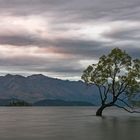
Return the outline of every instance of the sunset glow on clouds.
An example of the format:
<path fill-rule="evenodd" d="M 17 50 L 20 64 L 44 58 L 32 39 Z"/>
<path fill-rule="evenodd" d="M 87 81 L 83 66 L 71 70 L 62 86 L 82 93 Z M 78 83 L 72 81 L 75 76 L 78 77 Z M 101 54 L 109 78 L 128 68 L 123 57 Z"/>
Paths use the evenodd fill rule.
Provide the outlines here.
<path fill-rule="evenodd" d="M 117 0 L 74 0 L 70 1 L 64 0 L 10 0 L 12 1 L 4 0 L 0 0 L 0 74 L 2 75 L 8 73 L 27 75 L 37 73 L 41 73 L 50 76 L 65 79 L 69 79 L 78 80 L 83 70 L 91 63 L 96 63 L 100 55 L 108 53 L 113 47 L 119 47 L 126 50 L 130 54 L 135 57 L 140 57 L 140 14 L 139 16 L 140 8 L 140 0 L 125 0 L 122 2 L 121 0 L 115 1 Z"/>

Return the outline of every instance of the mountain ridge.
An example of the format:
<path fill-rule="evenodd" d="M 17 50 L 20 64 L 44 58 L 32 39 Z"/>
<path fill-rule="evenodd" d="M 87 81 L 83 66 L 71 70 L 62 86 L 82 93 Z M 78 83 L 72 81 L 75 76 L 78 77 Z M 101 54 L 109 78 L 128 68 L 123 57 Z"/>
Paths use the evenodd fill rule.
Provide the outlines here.
<path fill-rule="evenodd" d="M 99 100 L 97 88 L 94 86 L 92 86 L 88 87 L 84 82 L 80 81 L 74 81 L 64 80 L 56 78 L 52 78 L 41 74 L 37 74 L 31 75 L 26 77 L 21 75 L 16 75 L 8 74 L 4 76 L 0 76 L 0 98 L 8 99 L 9 98 L 15 98 L 23 100 L 31 103 L 36 102 L 40 100 L 50 99 L 51 98 L 64 100 L 69 101 L 82 101 L 89 102 L 95 104 L 99 104 L 100 98 Z"/>

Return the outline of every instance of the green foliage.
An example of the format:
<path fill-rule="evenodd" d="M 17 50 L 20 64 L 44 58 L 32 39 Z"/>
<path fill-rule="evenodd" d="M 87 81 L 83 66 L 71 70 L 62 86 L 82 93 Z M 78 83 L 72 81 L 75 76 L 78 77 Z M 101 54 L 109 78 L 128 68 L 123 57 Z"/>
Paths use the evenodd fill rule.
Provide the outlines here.
<path fill-rule="evenodd" d="M 96 64 L 89 65 L 86 70 L 85 69 L 81 78 L 88 84 L 94 84 L 98 86 L 100 91 L 100 95 L 102 102 L 102 104 L 106 104 L 107 98 L 107 94 L 112 94 L 112 103 L 114 104 L 117 100 L 121 94 L 124 94 L 129 101 L 131 102 L 131 100 L 135 98 L 140 89 L 140 60 L 138 59 L 134 59 L 134 60 L 124 51 L 118 48 L 114 48 L 108 55 L 104 55 L 100 57 L 98 63 Z M 104 91 L 100 88 L 103 88 L 104 86 Z"/>
<path fill-rule="evenodd" d="M 7 106 L 30 106 L 32 105 L 24 101 L 14 101 L 10 102 L 11 103 Z"/>

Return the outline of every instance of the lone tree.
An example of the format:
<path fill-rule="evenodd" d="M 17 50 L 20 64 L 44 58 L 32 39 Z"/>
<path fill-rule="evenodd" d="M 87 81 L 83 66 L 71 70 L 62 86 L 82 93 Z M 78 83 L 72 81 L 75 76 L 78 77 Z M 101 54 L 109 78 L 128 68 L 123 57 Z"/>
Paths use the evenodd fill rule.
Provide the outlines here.
<path fill-rule="evenodd" d="M 99 90 L 99 94 L 101 101 L 101 105 L 99 109 L 97 110 L 96 115 L 98 116 L 102 116 L 102 111 L 107 107 L 116 106 L 125 110 L 131 113 L 135 113 L 139 111 L 135 111 L 135 106 L 138 105 L 140 97 L 139 95 L 140 87 L 140 60 L 138 59 L 134 59 L 134 60 L 124 51 L 118 48 L 114 48 L 107 56 L 103 55 L 103 56 L 99 58 L 99 62 L 96 64 L 89 65 L 86 70 L 85 69 L 81 78 L 89 85 L 93 85 L 92 84 L 96 85 Z"/>

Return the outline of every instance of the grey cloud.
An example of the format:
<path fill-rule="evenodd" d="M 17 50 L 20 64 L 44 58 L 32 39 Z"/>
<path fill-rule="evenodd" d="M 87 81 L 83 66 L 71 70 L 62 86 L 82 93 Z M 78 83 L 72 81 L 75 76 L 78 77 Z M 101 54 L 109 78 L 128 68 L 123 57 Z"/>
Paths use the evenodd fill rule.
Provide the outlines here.
<path fill-rule="evenodd" d="M 44 46 L 46 46 L 52 43 L 48 40 L 46 39 L 44 39 L 38 36 L 33 34 L 29 34 L 25 32 L 25 33 L 22 34 L 22 33 L 14 35 L 0 35 L 0 44 L 5 45 L 21 46 L 25 47 L 31 45 L 40 46 L 38 47 Z"/>
<path fill-rule="evenodd" d="M 21 16 L 41 14 L 45 14 L 49 16 L 51 16 L 56 20 L 54 21 L 63 21 L 67 20 L 73 22 L 83 21 L 84 22 L 91 20 L 102 19 L 106 18 L 112 20 L 136 19 L 140 18 L 139 14 L 140 10 L 140 1 L 138 0 L 122 0 L 124 1 L 118 0 L 90 0 L 73 0 L 69 1 L 63 0 L 29 0 L 31 1 L 25 0 L 11 0 L 13 1 L 5 0 L 0 0 L 0 8 L 1 13 L 8 14 L 12 14 Z M 55 19 L 56 17 L 60 17 L 56 19 Z"/>
<path fill-rule="evenodd" d="M 46 48 L 50 46 L 53 46 L 53 48 L 56 48 L 56 53 L 65 54 L 67 55 L 68 59 L 72 59 L 73 58 L 78 60 L 83 59 L 96 59 L 103 54 L 107 54 L 112 48 L 116 47 L 120 47 L 126 50 L 127 50 L 130 48 L 131 44 L 127 43 L 128 42 L 121 44 L 120 41 L 121 40 L 123 41 L 121 42 L 129 41 L 131 37 L 131 39 L 134 40 L 133 32 L 138 32 L 138 30 L 132 30 L 134 29 L 129 30 L 119 31 L 116 32 L 105 34 L 105 37 L 107 37 L 115 39 L 116 40 L 112 43 L 104 42 L 103 41 L 89 40 L 73 39 L 65 39 L 67 38 L 50 40 L 40 38 L 35 36 L 29 35 L 26 36 L 21 34 L 22 35 L 12 36 L 0 36 L 0 44 L 6 44 L 19 46 L 28 47 L 28 45 L 34 46 L 34 45 L 41 48 Z M 137 46 L 136 47 L 134 43 L 133 47 L 136 48 L 132 51 L 137 53 L 138 50 L 136 50 Z M 34 58 L 32 59 L 36 59 L 38 58 Z M 30 59 L 32 58 L 27 58 Z M 132 32 L 132 36 L 131 34 Z"/>
<path fill-rule="evenodd" d="M 23 35 L 15 35 L 11 36 L 7 35 L 5 36 L 1 35 L 0 38 L 0 44 L 6 44 L 10 45 L 23 46 L 31 45 L 32 43 L 32 45 L 36 43 L 37 37 L 36 39 L 30 36 L 25 35 L 27 36 Z"/>
<path fill-rule="evenodd" d="M 61 50 L 60 48 L 60 52 L 67 54 L 72 54 L 78 56 L 79 56 L 84 59 L 85 58 L 93 58 L 93 59 L 98 57 L 98 56 L 102 54 L 102 51 L 105 52 L 109 49 L 104 50 L 104 47 L 108 44 L 105 42 L 93 41 L 89 40 L 67 39 L 59 39 L 61 40 L 56 40 L 54 44 L 53 45 L 57 47 L 62 48 Z"/>
<path fill-rule="evenodd" d="M 0 58 L 0 67 L 3 68 L 8 68 L 10 70 L 21 70 L 27 72 L 27 71 L 32 72 L 44 72 L 60 73 L 75 74 L 75 75 L 79 73 L 82 69 L 81 65 L 78 63 L 78 59 L 69 59 L 67 58 L 60 61 L 61 60 L 43 59 L 36 57 L 24 57 L 19 56 L 21 57 L 5 58 Z"/>
<path fill-rule="evenodd" d="M 135 40 L 136 41 L 140 39 L 140 26 L 138 29 L 138 26 L 135 30 L 135 28 L 128 28 L 124 29 L 120 28 L 121 29 L 113 32 L 105 33 L 104 35 L 105 37 L 115 39 L 116 41 L 123 40 Z"/>
<path fill-rule="evenodd" d="M 59 7 L 63 6 L 68 3 L 67 1 L 63 0 L 29 0 L 31 1 L 25 0 L 11 0 L 13 1 L 5 0 L 0 0 L 0 9 L 1 9 L 0 11 L 4 14 L 8 14 L 20 16 L 24 16 L 40 14 L 45 13 L 50 13 L 48 12 L 53 10 L 55 10 L 53 11 L 60 9 Z"/>
<path fill-rule="evenodd" d="M 137 38 L 138 41 L 136 41 L 132 39 L 132 42 L 129 41 L 131 40 L 125 37 L 126 39 L 126 40 L 122 38 L 121 39 L 115 38 L 115 41 L 111 42 L 98 41 L 90 40 L 66 39 L 62 40 L 62 39 L 56 41 L 53 45 L 59 48 L 63 48 L 59 50 L 57 50 L 61 53 L 67 54 L 71 54 L 75 55 L 75 59 L 80 60 L 85 60 L 83 59 L 90 60 L 97 60 L 98 58 L 104 54 L 108 54 L 112 49 L 117 47 L 123 49 L 121 50 L 126 50 L 129 54 L 136 58 L 140 58 L 139 51 L 140 53 L 140 48 L 139 46 L 140 42 Z"/>
<path fill-rule="evenodd" d="M 0 45 L 9 45 L 23 47 L 28 47 L 31 45 L 43 48 L 50 46 L 57 48 L 57 53 L 63 54 L 67 55 L 67 58 L 61 60 L 57 60 L 54 58 L 46 60 L 42 58 L 30 56 L 30 57 L 24 56 L 9 58 L 4 58 L 0 57 L 0 66 L 5 67 L 9 69 L 19 69 L 24 71 L 51 72 L 62 74 L 68 73 L 72 75 L 79 75 L 83 68 L 79 63 L 80 60 L 88 60 L 97 59 L 103 54 L 107 54 L 112 48 L 117 47 L 124 49 L 134 57 L 140 57 L 139 53 L 140 49 L 139 45 L 140 43 L 139 39 L 140 27 L 130 28 L 126 28 L 120 27 L 120 30 L 113 30 L 113 32 L 107 33 L 104 34 L 104 37 L 114 40 L 111 42 L 107 42 L 99 40 L 93 40 L 89 39 L 85 40 L 80 38 L 75 38 L 71 36 L 68 38 L 63 37 L 63 39 L 45 39 L 38 35 L 38 36 L 33 33 L 26 32 L 15 35 L 0 35 Z M 44 20 L 49 22 L 51 31 L 55 31 L 66 32 L 69 30 L 75 31 L 79 29 L 81 24 L 91 24 L 97 21 L 97 22 L 106 23 L 112 21 L 122 21 L 135 22 L 140 21 L 140 0 L 77 0 L 73 0 L 69 1 L 65 0 L 0 0 L 0 15 L 20 17 L 34 15 L 37 16 L 41 16 Z M 72 23 L 80 25 L 75 27 L 70 26 Z"/>
<path fill-rule="evenodd" d="M 57 49 L 56 53 L 73 55 L 73 57 L 78 58 L 76 59 L 83 58 L 95 58 L 102 54 L 103 53 L 104 49 L 104 48 L 107 44 L 108 43 L 99 41 L 91 40 L 84 40 L 76 38 L 64 38 L 51 40 L 49 39 L 44 39 L 38 36 L 34 36 L 35 35 L 26 33 L 24 34 L 19 34 L 11 36 L 7 35 L 5 36 L 0 35 L 0 44 L 5 45 L 17 46 L 22 47 L 36 46 L 42 48 L 46 48 L 50 46 L 54 46 L 52 47 Z M 105 51 L 106 52 L 108 49 L 105 50 Z M 102 49 L 103 51 L 101 51 Z"/>

